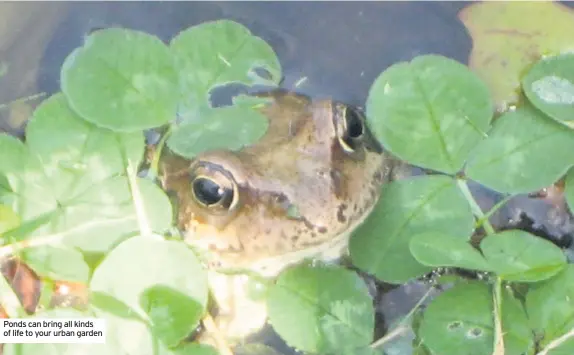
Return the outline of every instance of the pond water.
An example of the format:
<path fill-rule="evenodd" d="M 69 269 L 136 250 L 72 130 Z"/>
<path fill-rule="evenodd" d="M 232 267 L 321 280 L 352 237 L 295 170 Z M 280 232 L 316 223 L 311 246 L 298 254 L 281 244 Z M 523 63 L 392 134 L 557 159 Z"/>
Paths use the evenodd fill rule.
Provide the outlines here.
<path fill-rule="evenodd" d="M 332 97 L 362 107 L 372 83 L 381 72 L 394 63 L 409 60 L 419 55 L 431 53 L 443 55 L 466 64 L 472 45 L 471 39 L 456 15 L 468 2 L 219 2 L 122 2 L 76 3 L 0 3 L 0 60 L 7 68 L 6 76 L 0 82 L 0 104 L 42 92 L 49 94 L 59 91 L 59 69 L 66 56 L 75 48 L 81 45 L 85 35 L 95 29 L 118 26 L 146 31 L 168 40 L 183 29 L 206 21 L 224 18 L 240 22 L 267 41 L 275 50 L 281 62 L 285 76 L 283 86 L 291 89 L 303 78 L 307 78 L 296 90 L 317 97 Z M 574 227 L 563 203 L 559 198 L 536 199 L 526 196 L 518 196 L 492 217 L 494 225 L 500 227 L 517 224 L 528 230 L 533 230 L 568 247 Z M 386 325 L 404 315 L 418 300 L 427 287 L 421 283 L 414 283 L 380 294 L 377 309 Z M 0 110 L 0 129 L 20 135 L 27 118 L 37 101 L 14 103 Z M 474 189 L 483 208 L 488 209 L 503 198 L 476 185 Z M 263 341 L 273 344 L 286 354 L 288 353 L 278 339 L 267 334 Z M 391 349 L 388 353 L 403 353 Z"/>

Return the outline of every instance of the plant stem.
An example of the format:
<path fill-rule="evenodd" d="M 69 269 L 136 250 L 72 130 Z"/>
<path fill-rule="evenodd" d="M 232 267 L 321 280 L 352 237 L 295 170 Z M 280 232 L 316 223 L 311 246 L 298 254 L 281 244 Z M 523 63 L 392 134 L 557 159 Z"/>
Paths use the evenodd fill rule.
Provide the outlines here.
<path fill-rule="evenodd" d="M 501 316 L 502 310 L 501 292 L 502 286 L 502 280 L 497 276 L 495 283 L 493 292 L 494 314 L 494 326 L 495 334 L 493 346 L 493 355 L 504 355 L 505 352 Z"/>
<path fill-rule="evenodd" d="M 166 142 L 170 135 L 172 131 L 172 126 L 170 125 L 164 133 L 159 142 L 158 143 L 151 162 L 150 165 L 150 173 L 153 178 L 158 177 L 159 175 L 159 161 L 161 157 L 162 152 Z"/>
<path fill-rule="evenodd" d="M 143 201 L 137 181 L 136 173 L 136 169 L 131 161 L 128 161 L 128 165 L 126 169 L 127 174 L 130 187 L 135 210 L 139 228 L 141 236 L 147 236 L 152 235 L 152 230 L 148 222 Z"/>
<path fill-rule="evenodd" d="M 485 216 L 483 212 L 478 204 L 474 198 L 469 188 L 465 179 L 457 178 L 457 183 L 460 189 L 470 206 L 473 213 L 478 220 L 483 220 L 484 228 L 487 234 L 493 234 L 496 232 L 492 226 L 489 221 Z"/>
<path fill-rule="evenodd" d="M 552 341 L 541 351 L 536 354 L 538 355 L 546 355 L 552 350 L 556 348 L 566 341 L 573 337 L 574 337 L 574 328 L 569 331 L 563 335 L 557 338 Z"/>
<path fill-rule="evenodd" d="M 497 211 L 511 199 L 515 196 L 512 195 L 507 195 L 487 212 L 483 217 L 477 220 L 475 228 L 477 228 L 481 227 L 484 223 L 486 221 Z"/>

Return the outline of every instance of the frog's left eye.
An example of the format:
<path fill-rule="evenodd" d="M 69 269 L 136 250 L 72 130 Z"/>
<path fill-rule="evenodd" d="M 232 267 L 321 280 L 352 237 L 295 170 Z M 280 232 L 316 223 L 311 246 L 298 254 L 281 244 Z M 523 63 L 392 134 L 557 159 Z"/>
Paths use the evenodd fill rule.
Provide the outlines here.
<path fill-rule="evenodd" d="M 365 122 L 362 114 L 355 109 L 347 106 L 339 108 L 338 136 L 341 147 L 347 152 L 352 153 L 360 146 L 365 130 Z"/>

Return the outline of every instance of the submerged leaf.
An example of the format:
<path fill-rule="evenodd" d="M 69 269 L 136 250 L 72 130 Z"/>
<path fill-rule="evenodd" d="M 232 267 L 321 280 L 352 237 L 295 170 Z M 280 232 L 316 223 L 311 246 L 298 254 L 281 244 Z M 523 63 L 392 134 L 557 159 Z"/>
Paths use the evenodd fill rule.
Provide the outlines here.
<path fill-rule="evenodd" d="M 469 65 L 487 84 L 494 100 L 498 111 L 505 111 L 509 105 L 518 103 L 520 88 L 520 80 L 525 70 L 545 55 L 566 52 L 574 49 L 574 37 L 570 34 L 574 32 L 574 11 L 568 7 L 557 2 L 486 2 L 473 3 L 460 12 L 459 17 L 469 31 L 473 41 L 473 47 L 469 60 Z"/>

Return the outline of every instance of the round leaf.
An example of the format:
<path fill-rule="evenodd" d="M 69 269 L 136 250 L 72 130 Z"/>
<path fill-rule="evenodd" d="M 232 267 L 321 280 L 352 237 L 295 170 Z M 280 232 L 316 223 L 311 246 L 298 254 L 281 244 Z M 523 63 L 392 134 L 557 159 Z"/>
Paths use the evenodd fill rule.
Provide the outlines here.
<path fill-rule="evenodd" d="M 268 304 L 269 320 L 273 327 L 286 342 L 293 346 L 306 352 L 319 353 L 340 353 L 344 349 L 351 349 L 367 345 L 372 341 L 374 326 L 374 313 L 370 296 L 367 288 L 362 279 L 355 273 L 338 266 L 317 265 L 315 266 L 301 265 L 287 270 L 280 275 L 275 285 L 269 289 Z"/>
<path fill-rule="evenodd" d="M 493 128 L 489 133 L 489 137 L 477 146 L 466 167 L 466 174 L 474 180 L 496 191 L 515 194 L 532 192 L 552 184 L 562 176 L 574 162 L 574 155 L 570 153 L 574 150 L 574 132 L 565 126 L 554 121 L 545 116 L 537 110 L 527 105 L 516 110 L 505 114 L 496 121 Z M 532 162 L 544 162 L 544 169 Z"/>
<path fill-rule="evenodd" d="M 540 340 L 540 346 L 543 347 L 555 339 L 560 337 L 569 331 L 574 327 L 574 265 L 568 265 L 564 270 L 554 277 L 544 282 L 533 284 L 526 297 L 526 307 L 532 327 Z M 574 353 L 574 338 L 570 338 L 554 350 L 551 351 L 547 354 L 556 355 L 568 355 Z"/>
<path fill-rule="evenodd" d="M 170 46 L 176 60 L 182 87 L 183 111 L 210 105 L 209 94 L 213 88 L 231 83 L 241 83 L 247 85 L 261 85 L 274 86 L 278 84 L 282 76 L 280 64 L 272 48 L 262 39 L 251 34 L 250 30 L 238 23 L 228 20 L 220 20 L 204 23 L 190 28 L 182 32 L 172 39 Z M 266 78 L 256 74 L 256 68 L 261 68 L 267 71 L 270 77 Z"/>
<path fill-rule="evenodd" d="M 417 261 L 424 265 L 432 267 L 455 267 L 483 271 L 490 271 L 490 267 L 480 252 L 473 247 L 469 242 L 467 236 L 463 237 L 454 236 L 441 233 L 437 233 L 433 231 L 418 234 L 413 236 L 410 242 L 410 250 Z"/>
<path fill-rule="evenodd" d="M 226 149 L 237 150 L 247 145 L 253 144 L 263 136 L 267 130 L 268 126 L 268 119 L 261 113 L 248 107 L 242 106 L 233 106 L 206 110 L 203 114 L 190 121 L 174 130 L 167 142 L 169 148 L 179 155 L 190 158 L 204 151 L 215 149 Z"/>
<path fill-rule="evenodd" d="M 400 158 L 418 166 L 449 173 L 456 173 L 461 169 L 470 151 L 486 135 L 493 112 L 487 87 L 463 65 L 451 59 L 434 55 L 427 55 L 415 58 L 412 62 L 395 64 L 383 72 L 376 80 L 370 90 L 366 107 L 369 123 L 378 138 L 386 148 Z"/>
<path fill-rule="evenodd" d="M 543 59 L 535 64 L 523 78 L 522 83 L 523 89 L 527 97 L 533 105 L 546 114 L 559 121 L 569 121 L 574 120 L 574 54 L 570 53 Z"/>
<path fill-rule="evenodd" d="M 58 93 L 47 99 L 36 109 L 32 118 L 26 129 L 26 142 L 32 154 L 36 154 L 42 162 L 45 176 L 49 181 L 49 186 L 59 203 L 64 204 L 70 199 L 91 188 L 94 184 L 112 176 L 124 173 L 126 165 L 124 161 L 124 156 L 131 161 L 134 166 L 138 165 L 144 156 L 144 138 L 142 132 L 121 134 L 105 129 L 99 128 L 94 125 L 83 120 L 70 109 L 64 95 Z"/>
<path fill-rule="evenodd" d="M 535 282 L 547 279 L 555 275 L 563 269 L 566 265 L 566 257 L 559 247 L 546 240 L 523 231 L 517 230 L 510 230 L 488 236 L 481 241 L 480 247 L 483 252 L 484 256 L 494 272 L 501 278 L 508 281 L 525 282 Z"/>
<path fill-rule="evenodd" d="M 477 355 L 491 355 L 493 351 L 494 327 L 492 295 L 488 286 L 477 282 L 465 284 L 460 284 L 446 291 L 437 297 L 426 309 L 418 334 L 424 345 L 430 349 L 433 354 L 450 355 L 470 354 Z M 519 301 L 503 292 L 502 303 L 502 325 L 504 337 L 505 355 L 522 355 L 532 348 L 534 344 L 525 313 L 521 306 Z"/>
<path fill-rule="evenodd" d="M 570 211 L 574 211 L 574 169 L 570 169 L 566 176 L 565 181 L 565 183 L 564 196 L 568 205 L 570 209 Z"/>
<path fill-rule="evenodd" d="M 94 272 L 90 285 L 90 291 L 104 294 L 124 304 L 141 317 L 150 319 L 154 333 L 169 346 L 175 345 L 194 330 L 205 310 L 207 299 L 207 286 L 206 275 L 200 263 L 191 249 L 182 242 L 164 240 L 157 237 L 143 237 L 137 236 L 123 242 L 110 252 Z M 100 304 L 99 308 L 109 311 L 106 307 L 112 305 Z"/>
<path fill-rule="evenodd" d="M 355 232 L 350 241 L 350 253 L 354 265 L 386 282 L 399 284 L 429 272 L 431 268 L 420 264 L 411 254 L 409 247 L 412 236 L 428 230 L 469 239 L 474 229 L 474 218 L 467 202 L 453 179 L 446 176 L 421 176 L 392 182 L 383 186 L 380 200 L 373 212 L 368 218 Z"/>
<path fill-rule="evenodd" d="M 61 86 L 73 110 L 86 120 L 99 126 L 119 131 L 137 131 L 160 126 L 176 118 L 179 89 L 177 71 L 175 70 L 173 58 L 167 46 L 157 37 L 138 31 L 116 28 L 95 31 L 87 37 L 83 46 L 73 51 L 66 59 L 61 70 Z"/>

